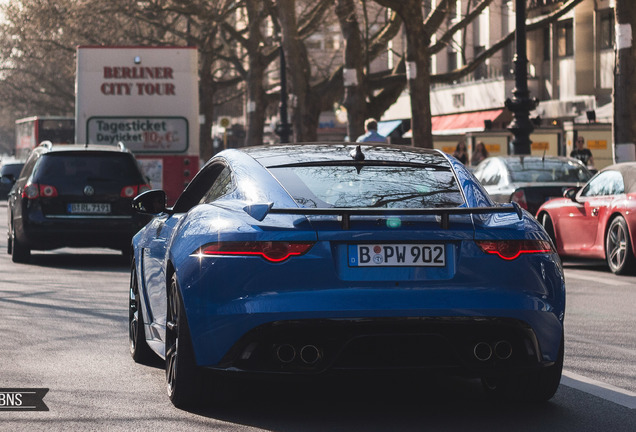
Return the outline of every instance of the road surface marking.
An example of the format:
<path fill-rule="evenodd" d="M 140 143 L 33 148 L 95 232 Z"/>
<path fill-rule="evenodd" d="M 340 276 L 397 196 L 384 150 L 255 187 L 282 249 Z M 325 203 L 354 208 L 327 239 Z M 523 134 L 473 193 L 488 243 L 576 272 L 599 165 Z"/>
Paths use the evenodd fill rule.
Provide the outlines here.
<path fill-rule="evenodd" d="M 565 272 L 566 284 L 568 279 L 576 279 L 599 283 L 606 285 L 619 286 L 632 286 L 634 282 L 627 281 L 623 281 L 612 278 L 604 277 L 600 277 L 583 274 L 572 270 L 566 270 Z"/>
<path fill-rule="evenodd" d="M 561 384 L 574 389 L 590 394 L 631 409 L 636 409 L 636 393 L 594 380 L 572 372 L 564 370 L 561 379 Z"/>

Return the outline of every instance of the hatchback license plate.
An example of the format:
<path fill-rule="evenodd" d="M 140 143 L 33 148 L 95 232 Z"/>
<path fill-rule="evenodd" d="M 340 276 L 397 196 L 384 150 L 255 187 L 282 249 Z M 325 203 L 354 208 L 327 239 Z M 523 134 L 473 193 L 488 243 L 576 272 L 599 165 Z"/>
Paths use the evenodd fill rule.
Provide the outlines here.
<path fill-rule="evenodd" d="M 72 203 L 68 205 L 68 212 L 72 214 L 107 214 L 111 212 L 111 207 L 109 203 Z"/>
<path fill-rule="evenodd" d="M 353 267 L 411 266 L 424 267 L 445 267 L 445 263 L 446 249 L 444 244 L 367 244 L 363 245 L 349 245 L 349 265 Z"/>

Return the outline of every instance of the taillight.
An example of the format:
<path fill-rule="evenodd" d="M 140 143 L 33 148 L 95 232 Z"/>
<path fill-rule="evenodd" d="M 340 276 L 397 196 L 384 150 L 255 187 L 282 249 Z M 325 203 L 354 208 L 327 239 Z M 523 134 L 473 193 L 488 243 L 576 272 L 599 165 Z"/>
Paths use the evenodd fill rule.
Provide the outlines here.
<path fill-rule="evenodd" d="M 40 197 L 50 198 L 58 196 L 57 190 L 54 186 L 46 185 L 35 183 L 28 183 L 25 187 L 22 193 L 22 197 L 28 199 L 36 199 Z"/>
<path fill-rule="evenodd" d="M 56 197 L 58 194 L 57 189 L 53 186 L 40 184 L 39 191 L 40 189 L 40 196 L 49 198 L 50 197 Z"/>
<path fill-rule="evenodd" d="M 528 208 L 525 192 L 522 190 L 517 190 L 512 194 L 511 199 L 511 201 L 516 202 L 518 203 L 520 207 L 527 210 Z"/>
<path fill-rule="evenodd" d="M 491 254 L 496 254 L 501 258 L 507 260 L 513 260 L 517 258 L 522 254 L 543 253 L 553 253 L 552 245 L 549 241 L 541 240 L 482 240 L 476 241 L 477 245 L 485 252 Z"/>
<path fill-rule="evenodd" d="M 143 192 L 150 190 L 150 186 L 147 184 L 143 184 L 139 185 L 131 185 L 123 187 L 121 190 L 120 196 L 126 198 L 130 198 L 134 197 Z"/>
<path fill-rule="evenodd" d="M 313 245 L 313 243 L 303 242 L 267 241 L 255 241 L 253 242 L 222 242 L 209 244 L 202 247 L 194 253 L 194 255 L 205 256 L 260 256 L 271 262 L 281 262 L 292 256 L 299 256 L 305 254 Z"/>

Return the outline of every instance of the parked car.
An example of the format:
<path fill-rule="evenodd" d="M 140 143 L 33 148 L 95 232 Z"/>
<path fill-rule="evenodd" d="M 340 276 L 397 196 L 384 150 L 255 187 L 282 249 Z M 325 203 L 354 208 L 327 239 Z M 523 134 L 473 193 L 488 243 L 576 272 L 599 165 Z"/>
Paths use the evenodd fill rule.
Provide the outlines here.
<path fill-rule="evenodd" d="M 0 199 L 8 199 L 8 194 L 19 175 L 25 162 L 12 159 L 0 161 Z"/>
<path fill-rule="evenodd" d="M 562 197 L 565 190 L 571 187 L 581 186 L 592 177 L 592 173 L 577 159 L 565 157 L 547 156 L 496 156 L 485 159 L 475 169 L 473 173 L 485 188 L 493 200 L 500 203 L 515 202 L 535 216 L 540 206 L 548 199 Z"/>
<path fill-rule="evenodd" d="M 132 153 L 122 146 L 90 145 L 54 145 L 46 141 L 31 152 L 9 196 L 8 203 L 8 233 L 7 252 L 11 254 L 14 262 L 28 262 L 32 250 L 44 250 L 65 247 L 105 247 L 121 250 L 124 255 L 129 255 L 132 236 L 149 220 L 135 213 L 131 207 L 132 198 L 149 188 Z"/>
<path fill-rule="evenodd" d="M 134 360 L 143 363 L 158 356 L 165 360 L 168 396 L 178 408 L 196 403 L 205 389 L 215 389 L 214 381 L 204 384 L 202 370 L 271 374 L 308 375 L 355 370 L 376 371 L 432 369 L 483 378 L 489 392 L 507 399 L 547 400 L 557 391 L 563 362 L 563 329 L 565 286 L 560 262 L 543 227 L 518 205 L 496 206 L 465 166 L 439 151 L 386 145 L 299 144 L 224 150 L 207 162 L 170 209 L 164 191 L 152 190 L 137 196 L 132 203 L 138 211 L 157 216 L 132 239 L 134 248 L 129 305 L 130 350 Z"/>
<path fill-rule="evenodd" d="M 540 207 L 537 217 L 552 238 L 559 254 L 564 257 L 604 259 L 614 274 L 627 274 L 636 272 L 636 259 L 634 255 L 636 248 L 636 162 L 627 162 L 609 166 L 603 169 L 581 188 L 573 188 L 566 191 L 563 198 L 552 200 Z"/>

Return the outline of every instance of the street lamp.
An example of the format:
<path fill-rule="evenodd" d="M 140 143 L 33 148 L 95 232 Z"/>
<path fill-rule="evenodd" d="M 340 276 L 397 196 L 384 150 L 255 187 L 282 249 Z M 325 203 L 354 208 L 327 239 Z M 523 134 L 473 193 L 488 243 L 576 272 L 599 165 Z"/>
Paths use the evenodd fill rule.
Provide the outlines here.
<path fill-rule="evenodd" d="M 505 102 L 505 106 L 513 113 L 514 117 L 508 128 L 513 133 L 514 137 L 512 141 L 513 154 L 520 155 L 527 155 L 531 153 L 531 141 L 529 136 L 534 129 L 533 125 L 529 118 L 529 112 L 537 106 L 537 100 L 529 98 L 527 70 L 528 58 L 527 60 L 525 16 L 525 4 L 526 0 L 516 0 L 515 4 L 516 28 L 515 33 L 516 51 L 514 61 L 515 86 L 512 99 L 508 98 Z"/>

